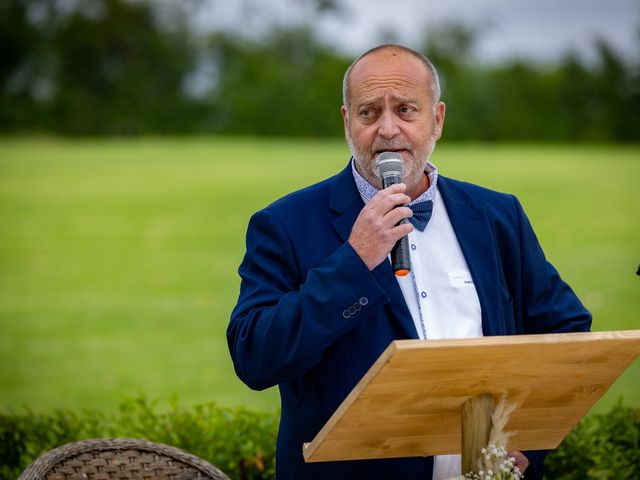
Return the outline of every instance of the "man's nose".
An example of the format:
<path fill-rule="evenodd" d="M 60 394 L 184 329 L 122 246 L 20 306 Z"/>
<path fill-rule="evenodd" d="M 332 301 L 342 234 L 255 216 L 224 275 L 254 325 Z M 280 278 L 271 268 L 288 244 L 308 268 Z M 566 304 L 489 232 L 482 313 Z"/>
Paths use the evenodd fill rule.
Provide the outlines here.
<path fill-rule="evenodd" d="M 397 122 L 397 119 L 393 113 L 389 111 L 384 111 L 379 120 L 378 134 L 385 138 L 392 138 L 400 133 L 400 129 Z"/>

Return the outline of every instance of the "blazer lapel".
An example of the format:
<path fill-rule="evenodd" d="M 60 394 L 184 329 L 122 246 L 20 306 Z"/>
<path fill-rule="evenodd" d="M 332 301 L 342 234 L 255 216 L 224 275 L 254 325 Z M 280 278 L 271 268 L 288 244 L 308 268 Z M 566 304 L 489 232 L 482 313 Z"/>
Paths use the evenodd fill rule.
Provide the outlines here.
<path fill-rule="evenodd" d="M 330 208 L 337 215 L 332 222 L 333 227 L 343 242 L 347 241 L 357 217 L 364 206 L 364 203 L 356 187 L 351 168 L 351 161 L 335 178 L 331 187 Z M 390 317 L 396 319 L 403 328 L 408 338 L 417 338 L 417 332 L 412 318 L 392 269 L 389 261 L 385 260 L 372 271 L 380 285 L 386 292 L 390 299 L 390 303 L 384 307 Z"/>
<path fill-rule="evenodd" d="M 438 188 L 445 204 L 446 210 L 475 284 L 481 307 L 483 332 L 485 336 L 505 334 L 500 317 L 500 297 L 496 294 L 498 287 L 495 283 L 500 278 L 494 236 L 485 211 L 473 204 L 473 199 L 457 185 L 441 175 L 438 179 Z"/>

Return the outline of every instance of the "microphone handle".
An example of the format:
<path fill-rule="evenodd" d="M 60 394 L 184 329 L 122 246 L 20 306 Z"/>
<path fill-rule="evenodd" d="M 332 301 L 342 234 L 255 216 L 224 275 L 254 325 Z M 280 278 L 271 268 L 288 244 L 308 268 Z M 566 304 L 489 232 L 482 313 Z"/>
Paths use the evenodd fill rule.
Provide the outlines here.
<path fill-rule="evenodd" d="M 390 253 L 392 269 L 397 276 L 406 276 L 411 270 L 410 254 L 408 236 L 404 236 L 396 242 Z M 402 182 L 399 175 L 387 175 L 382 178 L 382 183 L 384 189 L 394 184 Z M 409 221 L 405 219 L 398 224 L 406 223 Z"/>
<path fill-rule="evenodd" d="M 406 276 L 411 270 L 410 252 L 409 247 L 408 236 L 405 236 L 398 240 L 390 252 L 391 258 L 392 269 L 397 276 Z M 406 219 L 399 223 L 407 223 Z"/>

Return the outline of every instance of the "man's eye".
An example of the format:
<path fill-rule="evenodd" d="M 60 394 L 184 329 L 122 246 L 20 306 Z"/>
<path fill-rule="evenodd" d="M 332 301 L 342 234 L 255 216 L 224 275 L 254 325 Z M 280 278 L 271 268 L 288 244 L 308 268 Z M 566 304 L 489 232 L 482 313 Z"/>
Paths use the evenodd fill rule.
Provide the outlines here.
<path fill-rule="evenodd" d="M 375 121 L 377 117 L 378 113 L 377 109 L 372 108 L 362 108 L 358 113 L 360 120 L 366 123 L 376 122 Z"/>
<path fill-rule="evenodd" d="M 400 113 L 406 114 L 409 113 L 413 113 L 417 110 L 413 107 L 409 106 L 403 106 L 401 107 L 400 108 Z"/>

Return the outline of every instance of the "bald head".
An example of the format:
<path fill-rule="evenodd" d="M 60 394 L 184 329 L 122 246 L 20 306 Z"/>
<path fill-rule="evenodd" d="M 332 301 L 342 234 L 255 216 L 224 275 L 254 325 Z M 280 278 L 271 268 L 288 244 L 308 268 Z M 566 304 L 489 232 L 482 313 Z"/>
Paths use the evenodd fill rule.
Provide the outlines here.
<path fill-rule="evenodd" d="M 373 56 L 388 55 L 409 55 L 420 60 L 428 75 L 428 80 L 424 88 L 430 89 L 434 104 L 440 100 L 441 93 L 439 79 L 437 72 L 435 68 L 428 58 L 419 52 L 401 45 L 393 44 L 385 44 L 373 48 L 360 55 L 349 67 L 345 73 L 343 80 L 343 105 L 349 106 L 351 90 L 350 84 L 353 70 L 363 59 Z"/>

